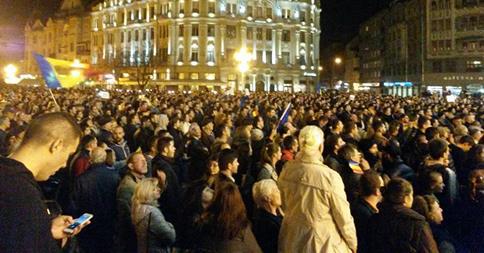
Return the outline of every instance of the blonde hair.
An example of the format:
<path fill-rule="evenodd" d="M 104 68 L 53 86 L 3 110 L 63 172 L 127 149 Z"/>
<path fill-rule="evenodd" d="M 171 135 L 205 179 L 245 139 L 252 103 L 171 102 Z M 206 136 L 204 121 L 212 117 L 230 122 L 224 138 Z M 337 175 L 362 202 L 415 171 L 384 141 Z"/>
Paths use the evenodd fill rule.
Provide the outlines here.
<path fill-rule="evenodd" d="M 318 151 L 321 145 L 323 145 L 324 141 L 324 134 L 322 130 L 318 127 L 316 126 L 306 126 L 300 131 L 299 138 L 299 143 L 301 151 L 311 152 Z"/>
<path fill-rule="evenodd" d="M 275 193 L 279 191 L 278 187 L 275 181 L 271 179 L 264 179 L 254 184 L 253 188 L 252 189 L 253 198 L 256 205 L 256 206 L 260 208 L 264 206 L 265 203 L 270 203 Z"/>
<path fill-rule="evenodd" d="M 133 213 L 137 213 L 135 211 L 140 205 L 145 204 L 154 206 L 158 206 L 156 193 L 156 189 L 160 186 L 158 184 L 159 182 L 157 178 L 143 178 L 136 186 L 132 199 L 132 207 Z"/>

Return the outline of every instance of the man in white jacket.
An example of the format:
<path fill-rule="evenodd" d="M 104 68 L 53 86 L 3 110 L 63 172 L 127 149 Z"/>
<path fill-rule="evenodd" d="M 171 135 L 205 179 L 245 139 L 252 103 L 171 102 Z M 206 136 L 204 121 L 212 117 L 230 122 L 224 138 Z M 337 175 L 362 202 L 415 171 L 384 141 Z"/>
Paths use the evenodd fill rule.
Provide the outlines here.
<path fill-rule="evenodd" d="M 299 136 L 300 150 L 295 159 L 286 163 L 279 178 L 278 182 L 282 198 L 283 208 L 285 215 L 279 236 L 279 252 L 323 252 L 328 253 L 357 252 L 357 240 L 354 222 L 350 212 L 350 207 L 346 197 L 342 180 L 338 173 L 323 164 L 322 155 L 324 140 L 324 135 L 320 128 L 313 126 L 307 126 L 302 129 Z"/>

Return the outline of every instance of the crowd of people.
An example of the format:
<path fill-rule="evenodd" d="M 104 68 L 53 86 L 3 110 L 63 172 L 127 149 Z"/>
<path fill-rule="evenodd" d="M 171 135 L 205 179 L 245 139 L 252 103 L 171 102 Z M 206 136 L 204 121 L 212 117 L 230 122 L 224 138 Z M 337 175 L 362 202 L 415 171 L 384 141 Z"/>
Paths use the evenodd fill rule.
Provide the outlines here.
<path fill-rule="evenodd" d="M 210 91 L 169 93 L 158 89 L 145 90 L 135 89 L 111 90 L 109 99 L 99 97 L 93 88 L 53 90 L 34 88 L 0 87 L 0 252 L 127 252 L 367 252 L 484 252 L 484 142 L 482 125 L 484 121 L 484 101 L 479 97 L 462 96 L 453 103 L 440 96 L 408 97 L 386 96 L 369 93 L 258 93 L 229 95 Z M 91 223 L 73 236 L 66 235 L 60 228 L 72 223 L 72 219 L 85 213 L 94 214 Z"/>

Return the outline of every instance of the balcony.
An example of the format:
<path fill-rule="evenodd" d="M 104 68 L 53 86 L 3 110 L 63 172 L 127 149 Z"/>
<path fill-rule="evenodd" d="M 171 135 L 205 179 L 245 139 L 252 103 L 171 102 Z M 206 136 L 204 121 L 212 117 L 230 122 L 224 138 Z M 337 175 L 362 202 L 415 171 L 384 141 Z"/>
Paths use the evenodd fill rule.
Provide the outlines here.
<path fill-rule="evenodd" d="M 471 30 L 457 30 L 455 33 L 455 35 L 456 39 L 477 38 L 483 38 L 484 36 L 484 30 L 482 29 L 478 29 L 476 26 L 475 29 Z"/>

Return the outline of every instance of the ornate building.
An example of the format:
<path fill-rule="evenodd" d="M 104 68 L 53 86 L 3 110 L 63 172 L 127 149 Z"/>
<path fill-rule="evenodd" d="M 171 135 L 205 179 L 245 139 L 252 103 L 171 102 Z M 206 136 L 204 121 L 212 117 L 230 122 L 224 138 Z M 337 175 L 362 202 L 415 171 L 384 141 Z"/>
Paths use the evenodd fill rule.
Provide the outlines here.
<path fill-rule="evenodd" d="M 84 63 L 90 63 L 90 46 L 91 26 L 90 16 L 86 9 L 86 4 L 80 0 L 63 0 L 59 9 L 53 17 L 43 20 L 39 17 L 35 17 L 29 21 L 25 27 L 25 49 L 24 53 L 25 67 L 25 71 L 29 73 L 37 73 L 37 65 L 32 53 L 38 53 L 48 57 L 72 61 L 77 59 Z"/>
<path fill-rule="evenodd" d="M 91 64 L 132 82 L 147 69 L 151 83 L 164 85 L 168 87 L 189 89 L 200 86 L 212 88 L 221 87 L 235 87 L 269 91 L 295 91 L 308 90 L 314 87 L 318 74 L 320 29 L 319 22 L 321 9 L 319 1 L 312 0 L 298 1 L 247 0 L 106 0 L 93 7 L 92 12 Z M 247 72 L 242 72 L 237 68 L 238 64 L 234 56 L 241 48 L 245 48 L 252 58 Z"/>

